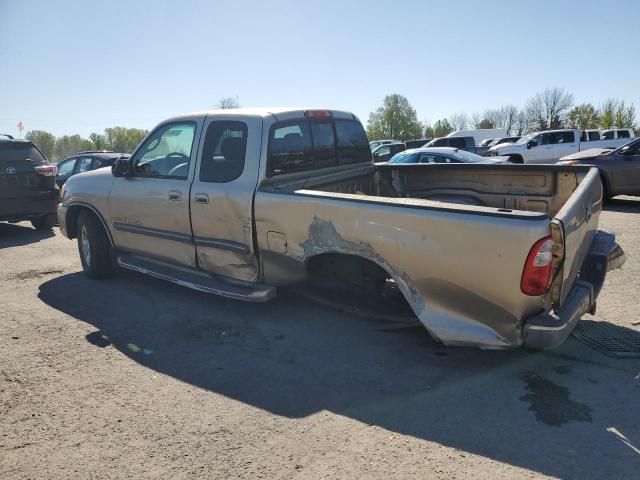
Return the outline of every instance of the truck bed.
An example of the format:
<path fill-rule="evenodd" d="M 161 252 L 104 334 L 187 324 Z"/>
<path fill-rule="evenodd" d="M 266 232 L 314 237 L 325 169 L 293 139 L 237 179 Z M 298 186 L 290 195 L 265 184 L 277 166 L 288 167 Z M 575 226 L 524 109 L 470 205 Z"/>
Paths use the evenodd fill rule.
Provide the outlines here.
<path fill-rule="evenodd" d="M 524 318 L 559 307 L 569 293 L 595 234 L 601 205 L 601 189 L 596 170 L 558 166 L 504 165 L 387 165 L 336 170 L 312 176 L 268 179 L 258 188 L 255 201 L 255 216 L 265 282 L 274 285 L 286 285 L 304 280 L 310 259 L 329 253 L 337 253 L 366 259 L 383 268 L 396 283 L 420 320 L 435 338 L 447 344 L 503 348 L 521 345 Z M 551 234 L 561 261 L 550 294 L 538 297 L 525 296 L 520 290 L 522 269 L 530 249 L 536 241 Z"/>

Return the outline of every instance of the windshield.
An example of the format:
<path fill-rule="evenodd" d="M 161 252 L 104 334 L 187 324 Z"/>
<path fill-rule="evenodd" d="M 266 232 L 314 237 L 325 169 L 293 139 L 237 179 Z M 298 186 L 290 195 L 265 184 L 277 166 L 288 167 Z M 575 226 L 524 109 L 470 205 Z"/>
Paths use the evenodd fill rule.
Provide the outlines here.
<path fill-rule="evenodd" d="M 534 133 L 521 137 L 517 142 L 516 140 L 515 144 L 525 144 L 539 134 L 536 133 Z"/>
<path fill-rule="evenodd" d="M 640 143 L 640 139 L 634 139 L 629 142 L 609 152 L 602 153 L 602 155 L 607 155 L 616 153 L 616 154 L 620 152 L 623 148 L 627 147 L 631 147 L 633 145 Z"/>
<path fill-rule="evenodd" d="M 392 157 L 389 161 L 389 163 L 414 163 L 415 161 L 415 154 L 404 151 L 399 153 L 398 153 Z"/>

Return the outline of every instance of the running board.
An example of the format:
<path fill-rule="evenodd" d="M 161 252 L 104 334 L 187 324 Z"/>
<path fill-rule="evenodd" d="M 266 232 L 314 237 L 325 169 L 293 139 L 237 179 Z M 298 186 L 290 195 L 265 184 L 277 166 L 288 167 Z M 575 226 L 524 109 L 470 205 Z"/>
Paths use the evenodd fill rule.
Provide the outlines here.
<path fill-rule="evenodd" d="M 200 271 L 152 260 L 129 254 L 119 254 L 117 260 L 120 267 L 141 273 L 196 290 L 229 298 L 250 302 L 263 302 L 268 301 L 275 297 L 276 293 L 275 287 L 258 284 L 249 284 L 245 285 L 237 284 L 212 276 Z"/>

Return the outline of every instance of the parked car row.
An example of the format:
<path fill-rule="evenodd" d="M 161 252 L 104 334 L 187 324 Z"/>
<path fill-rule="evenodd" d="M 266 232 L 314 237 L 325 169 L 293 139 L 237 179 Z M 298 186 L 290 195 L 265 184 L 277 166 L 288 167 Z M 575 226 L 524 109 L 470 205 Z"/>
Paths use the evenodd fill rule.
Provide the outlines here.
<path fill-rule="evenodd" d="M 10 135 L 0 133 L 0 221 L 16 222 L 30 220 L 35 229 L 51 229 L 56 225 L 57 219 L 56 214 L 59 197 L 59 189 L 73 175 L 105 167 L 111 167 L 115 160 L 129 155 L 107 151 L 81 151 L 63 160 L 57 164 L 48 161 L 45 156 L 30 140 L 16 139 Z"/>
<path fill-rule="evenodd" d="M 42 153 L 30 140 L 16 139 L 9 135 L 1 134 L 0 139 L 0 221 L 18 222 L 28 220 L 37 229 L 49 229 L 56 225 L 56 213 L 59 196 L 59 190 L 55 180 L 58 170 L 57 165 L 49 162 Z"/>
<path fill-rule="evenodd" d="M 532 133 L 521 138 L 517 142 L 510 144 L 497 145 L 490 148 L 489 154 L 493 156 L 508 156 L 512 162 L 530 164 L 555 163 L 562 157 L 585 150 L 595 148 L 617 148 L 629 142 L 635 135 L 632 129 L 615 129 L 602 131 L 592 130 L 583 131 L 578 129 L 559 129 Z"/>

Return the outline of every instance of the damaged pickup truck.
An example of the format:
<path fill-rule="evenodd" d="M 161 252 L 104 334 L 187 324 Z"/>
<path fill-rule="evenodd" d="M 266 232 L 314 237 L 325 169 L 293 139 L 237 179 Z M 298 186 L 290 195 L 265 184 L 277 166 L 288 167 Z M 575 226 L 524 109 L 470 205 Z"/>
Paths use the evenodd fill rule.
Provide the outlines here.
<path fill-rule="evenodd" d="M 497 349 L 514 347 L 551 348 L 563 342 L 583 314 L 593 311 L 607 271 L 622 265 L 625 258 L 612 233 L 597 230 L 602 204 L 602 188 L 597 169 L 575 166 L 443 164 L 373 164 L 364 128 L 352 113 L 330 110 L 273 109 L 238 109 L 187 114 L 162 122 L 142 141 L 130 158 L 121 158 L 111 167 L 74 176 L 65 184 L 57 219 L 66 237 L 77 239 L 83 270 L 92 278 L 109 277 L 116 265 L 206 292 L 246 301 L 267 301 L 275 296 L 277 287 L 318 280 L 374 289 L 393 283 L 430 334 L 441 343 Z"/>

